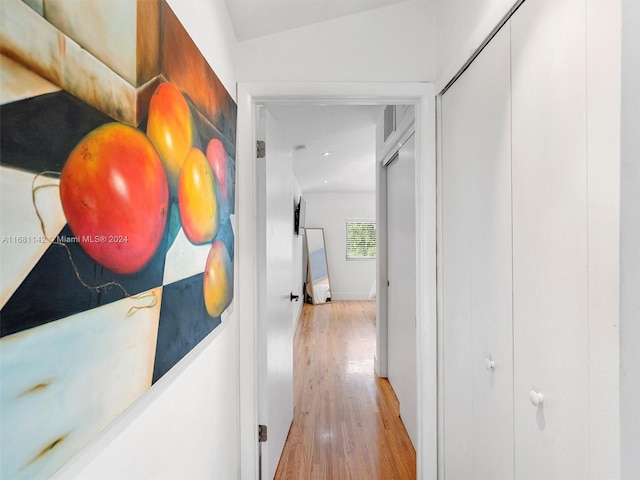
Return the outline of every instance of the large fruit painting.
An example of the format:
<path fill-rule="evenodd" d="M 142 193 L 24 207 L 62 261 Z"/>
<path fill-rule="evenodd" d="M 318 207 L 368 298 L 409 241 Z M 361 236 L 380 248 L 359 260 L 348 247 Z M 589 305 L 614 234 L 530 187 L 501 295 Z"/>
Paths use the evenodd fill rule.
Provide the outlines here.
<path fill-rule="evenodd" d="M 120 0 L 118 14 L 105 2 L 55 2 L 55 8 L 41 8 L 46 2 L 11 0 L 3 3 L 0 30 L 0 142 L 0 478 L 47 479 L 224 321 L 234 321 L 235 183 L 236 104 L 164 0 Z M 114 38 L 95 39 L 96 24 Z"/>

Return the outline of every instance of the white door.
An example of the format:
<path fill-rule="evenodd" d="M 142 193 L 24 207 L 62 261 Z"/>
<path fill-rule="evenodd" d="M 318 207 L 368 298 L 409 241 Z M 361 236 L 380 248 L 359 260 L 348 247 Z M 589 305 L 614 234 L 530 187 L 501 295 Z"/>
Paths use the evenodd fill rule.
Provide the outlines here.
<path fill-rule="evenodd" d="M 263 479 L 273 479 L 293 417 L 293 356 L 292 307 L 291 301 L 293 260 L 292 256 L 293 208 L 292 151 L 276 121 L 267 110 L 260 115 L 264 123 L 257 128 L 265 132 L 266 158 L 258 159 L 258 230 L 261 234 L 257 244 L 260 252 L 258 279 L 260 285 L 258 315 L 259 319 L 258 336 L 259 358 L 259 422 L 268 427 L 268 441 L 261 444 L 261 473 Z"/>
<path fill-rule="evenodd" d="M 589 478 L 589 344 L 599 339 L 589 337 L 589 323 L 587 215 L 588 211 L 586 80 L 586 0 L 539 0 L 525 2 L 512 18 L 512 101 L 513 223 L 514 349 L 515 463 L 517 479 L 564 479 Z M 531 391 L 545 395 L 544 403 L 536 408 L 530 400 Z"/>
<path fill-rule="evenodd" d="M 510 30 L 507 23 L 442 98 L 443 296 L 443 352 L 444 398 L 443 407 L 444 429 L 444 470 L 446 479 L 513 479 L 513 366 L 512 333 L 511 196 Z"/>
<path fill-rule="evenodd" d="M 401 417 L 414 447 L 417 447 L 417 424 L 416 317 L 416 266 L 415 193 L 415 135 L 411 137 L 399 151 L 398 158 L 387 167 L 387 216 L 388 306 L 388 377 L 399 401 Z"/>

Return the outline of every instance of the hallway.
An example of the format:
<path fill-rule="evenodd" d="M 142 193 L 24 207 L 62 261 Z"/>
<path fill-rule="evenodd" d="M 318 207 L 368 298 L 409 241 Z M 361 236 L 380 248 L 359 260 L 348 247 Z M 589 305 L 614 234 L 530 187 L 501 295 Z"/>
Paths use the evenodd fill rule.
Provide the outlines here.
<path fill-rule="evenodd" d="M 388 381 L 375 377 L 373 361 L 375 350 L 375 301 L 338 301 L 322 305 L 304 305 L 294 340 L 294 418 L 275 477 L 279 479 L 416 479 L 416 455 L 399 415 L 398 401 Z"/>

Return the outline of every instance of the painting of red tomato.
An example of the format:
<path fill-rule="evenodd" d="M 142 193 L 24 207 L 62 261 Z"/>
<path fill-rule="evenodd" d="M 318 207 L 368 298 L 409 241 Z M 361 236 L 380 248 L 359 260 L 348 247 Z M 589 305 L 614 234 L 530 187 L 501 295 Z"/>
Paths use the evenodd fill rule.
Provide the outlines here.
<path fill-rule="evenodd" d="M 169 191 L 166 176 L 157 152 L 147 137 L 140 131 L 124 124 L 115 122 L 101 126 L 87 135 L 70 154 L 60 177 L 60 195 L 65 215 L 72 231 L 85 251 L 98 263 L 119 274 L 133 273 L 145 266 L 154 255 L 164 233 L 168 212 Z"/>

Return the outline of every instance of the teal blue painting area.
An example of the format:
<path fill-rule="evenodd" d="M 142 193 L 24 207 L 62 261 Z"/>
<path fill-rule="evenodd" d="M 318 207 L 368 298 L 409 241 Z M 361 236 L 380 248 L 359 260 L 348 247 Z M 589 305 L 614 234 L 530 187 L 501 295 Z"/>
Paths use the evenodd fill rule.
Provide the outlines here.
<path fill-rule="evenodd" d="M 36 174 L 46 171 L 61 172 L 70 152 L 84 136 L 101 125 L 114 120 L 82 101 L 63 91 L 59 91 L 2 105 L 0 119 L 0 164 Z"/>
<path fill-rule="evenodd" d="M 221 319 L 217 317 L 211 317 L 206 310 L 203 293 L 203 281 L 204 273 L 164 286 L 162 296 L 153 378 L 154 383 L 170 369 L 194 347 L 221 323 Z"/>

